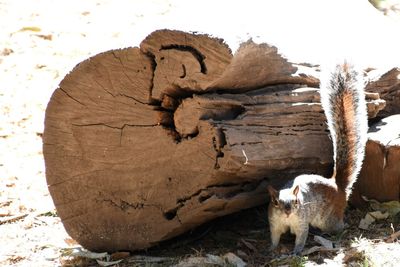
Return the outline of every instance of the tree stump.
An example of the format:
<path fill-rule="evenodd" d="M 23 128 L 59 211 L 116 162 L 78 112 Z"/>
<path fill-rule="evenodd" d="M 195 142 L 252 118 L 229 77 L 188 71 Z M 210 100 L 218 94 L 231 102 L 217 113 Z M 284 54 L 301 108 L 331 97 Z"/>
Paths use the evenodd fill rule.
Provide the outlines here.
<path fill-rule="evenodd" d="M 63 80 L 55 91 L 47 107 L 43 140 L 47 182 L 58 213 L 68 233 L 83 246 L 93 251 L 140 250 L 182 233 L 214 218 L 265 203 L 267 199 L 266 187 L 269 183 L 279 186 L 300 173 L 330 174 L 332 165 L 332 149 L 319 99 L 318 86 L 318 67 L 291 63 L 279 54 L 277 48 L 264 44 L 244 43 L 233 57 L 229 48 L 219 39 L 176 31 L 163 30 L 154 32 L 143 41 L 140 47 L 112 50 L 95 56 L 77 65 Z M 374 116 L 384 105 L 375 94 L 368 94 L 369 116 Z"/>

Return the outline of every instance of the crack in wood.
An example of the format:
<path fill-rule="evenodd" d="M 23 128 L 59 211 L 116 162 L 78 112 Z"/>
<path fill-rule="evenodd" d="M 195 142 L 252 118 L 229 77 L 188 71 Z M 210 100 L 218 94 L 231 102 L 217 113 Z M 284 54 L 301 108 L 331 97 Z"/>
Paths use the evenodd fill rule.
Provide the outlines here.
<path fill-rule="evenodd" d="M 97 80 L 95 80 L 95 82 L 99 87 L 103 89 L 103 91 L 104 91 L 108 94 L 112 96 L 114 99 L 115 97 L 115 95 L 105 88 L 102 83 L 101 83 Z"/>
<path fill-rule="evenodd" d="M 186 67 L 183 63 L 182 65 L 182 69 L 183 73 L 179 78 L 183 79 L 184 78 L 186 77 Z"/>
<path fill-rule="evenodd" d="M 172 50 L 172 49 L 181 51 L 190 52 L 196 59 L 199 62 L 201 73 L 206 74 L 207 74 L 207 69 L 206 65 L 204 61 L 205 60 L 205 56 L 199 51 L 193 47 L 192 46 L 173 44 L 169 44 L 171 45 L 162 45 L 159 51 L 166 50 Z"/>
<path fill-rule="evenodd" d="M 217 135 L 213 136 L 212 141 L 214 149 L 216 152 L 214 169 L 219 169 L 220 167 L 218 161 L 218 159 L 224 157 L 224 153 L 223 153 L 222 149 L 225 145 L 226 144 L 226 140 L 225 135 L 222 130 L 222 129 L 217 128 L 219 129 L 216 129 L 216 134 Z"/>
<path fill-rule="evenodd" d="M 107 93 L 113 97 L 121 96 L 126 97 L 135 101 L 141 104 L 147 105 L 148 104 L 152 105 L 156 105 L 156 103 L 148 103 L 141 101 L 138 99 L 132 96 L 125 94 L 120 93 L 116 94 L 114 94 L 108 90 L 107 89 L 107 88 L 103 86 L 104 85 L 97 80 L 94 80 L 99 87 L 101 88 Z M 112 54 L 119 62 L 123 68 L 122 67 L 122 72 L 124 76 L 128 79 L 131 84 L 135 84 L 135 81 L 132 80 L 130 76 L 126 73 L 125 69 L 127 68 L 123 61 L 120 57 L 116 55 L 115 51 L 113 51 Z M 152 79 L 150 85 L 148 98 L 150 101 L 151 97 L 151 92 L 153 85 L 154 73 L 153 60 L 154 57 L 149 56 L 151 60 L 152 66 L 152 75 Z M 154 60 L 154 64 L 156 64 L 155 62 Z M 139 71 L 140 70 L 136 71 L 139 72 Z"/>
<path fill-rule="evenodd" d="M 230 144 L 230 147 L 238 146 L 241 145 L 241 146 L 250 145 L 262 144 L 264 142 L 260 141 L 256 141 L 252 142 L 248 142 L 234 143 Z"/>
<path fill-rule="evenodd" d="M 185 206 L 185 202 L 186 203 L 194 198 L 198 197 L 199 203 L 203 203 L 212 197 L 215 196 L 221 199 L 225 199 L 227 200 L 232 198 L 242 193 L 248 192 L 255 191 L 261 183 L 262 183 L 267 179 L 263 178 L 265 179 L 260 179 L 256 181 L 248 181 L 240 183 L 229 183 L 214 185 L 210 185 L 205 188 L 201 189 L 197 191 L 193 194 L 189 196 L 184 197 L 177 200 L 177 205 L 173 208 L 164 213 L 164 217 L 168 220 L 172 220 L 176 218 L 182 225 L 182 223 L 178 217 L 178 213 L 181 208 Z M 232 191 L 227 193 L 222 196 L 217 193 L 212 191 L 221 188 L 228 188 L 231 187 Z"/>
<path fill-rule="evenodd" d="M 127 210 L 131 208 L 134 209 L 143 209 L 145 205 L 144 203 L 130 203 L 126 201 L 120 199 L 119 202 L 121 203 L 119 204 L 114 201 L 110 199 L 101 199 L 101 201 L 110 203 L 112 206 L 116 207 L 125 212 L 127 212 Z M 98 198 L 97 201 L 99 201 Z"/>
<path fill-rule="evenodd" d="M 99 126 L 103 126 L 108 128 L 120 130 L 119 145 L 120 146 L 122 145 L 123 133 L 125 128 L 128 127 L 137 127 L 144 128 L 160 126 L 160 124 L 139 125 L 127 124 L 123 124 L 121 127 L 108 125 L 104 123 L 100 123 L 84 124 L 80 124 L 72 123 L 72 126 L 79 127 L 88 127 Z"/>
<path fill-rule="evenodd" d="M 73 126 L 80 127 L 85 127 L 100 126 L 104 126 L 109 128 L 122 130 L 126 127 L 155 127 L 160 125 L 158 124 L 150 124 L 146 125 L 132 124 L 122 124 L 124 125 L 120 127 L 116 126 L 112 126 L 104 123 L 96 123 L 82 124 L 78 124 L 72 123 Z"/>
<path fill-rule="evenodd" d="M 124 94 L 120 94 L 118 95 L 123 96 L 133 100 L 141 104 L 148 105 L 150 105 L 159 106 L 155 103 L 146 103 L 135 98 L 135 97 Z"/>
<path fill-rule="evenodd" d="M 111 199 L 107 198 L 96 198 L 95 201 L 100 202 L 106 202 L 115 207 L 121 210 L 121 211 L 129 213 L 129 209 L 139 210 L 140 209 L 144 209 L 147 207 L 151 207 L 156 208 L 162 212 L 164 213 L 160 205 L 152 204 L 147 204 L 143 202 L 129 202 L 122 199 L 118 199 L 118 200 L 120 203 L 119 204 L 115 201 Z"/>
<path fill-rule="evenodd" d="M 70 98 L 76 102 L 83 106 L 87 106 L 75 98 L 71 95 L 65 90 L 60 86 L 59 89 L 61 91 Z"/>
<path fill-rule="evenodd" d="M 149 57 L 151 64 L 151 69 L 152 73 L 150 81 L 149 99 L 152 104 L 157 105 L 155 104 L 160 104 L 160 101 L 156 99 L 153 98 L 154 81 L 155 77 L 155 73 L 157 66 L 156 58 L 155 55 L 149 52 L 148 52 L 144 54 Z"/>

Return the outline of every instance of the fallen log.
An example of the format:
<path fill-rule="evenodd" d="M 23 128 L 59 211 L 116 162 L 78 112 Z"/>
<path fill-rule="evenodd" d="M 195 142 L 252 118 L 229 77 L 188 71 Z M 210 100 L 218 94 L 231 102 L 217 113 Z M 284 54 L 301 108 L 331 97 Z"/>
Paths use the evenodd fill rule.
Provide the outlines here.
<path fill-rule="evenodd" d="M 299 173 L 316 173 L 328 176 L 332 170 L 332 149 L 319 99 L 318 86 L 318 67 L 291 63 L 279 54 L 276 48 L 265 44 L 259 45 L 249 42 L 243 44 L 234 56 L 221 40 L 202 35 L 163 30 L 154 32 L 144 40 L 140 47 L 108 51 L 81 62 L 62 81 L 52 96 L 46 111 L 43 145 L 47 182 L 58 213 L 68 233 L 84 247 L 93 251 L 108 251 L 145 249 L 215 218 L 267 202 L 266 185 L 270 183 L 279 186 Z M 376 94 L 367 94 L 369 115 L 374 117 L 384 104 Z"/>

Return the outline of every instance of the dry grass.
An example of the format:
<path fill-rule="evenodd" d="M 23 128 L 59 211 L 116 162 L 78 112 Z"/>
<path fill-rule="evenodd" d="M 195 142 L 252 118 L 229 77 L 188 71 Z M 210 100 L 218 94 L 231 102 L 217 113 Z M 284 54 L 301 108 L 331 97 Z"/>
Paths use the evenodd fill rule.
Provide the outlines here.
<path fill-rule="evenodd" d="M 57 215 L 46 185 L 41 141 L 45 108 L 52 93 L 60 81 L 77 63 L 90 56 L 109 49 L 137 45 L 152 29 L 150 21 L 161 21 L 178 2 L 161 0 L 145 1 L 135 0 L 118 4 L 110 0 L 64 1 L 39 0 L 35 1 L 1 0 L 0 5 L 0 108 L 1 116 L 0 139 L 0 265 L 27 266 L 77 266 L 94 265 L 95 261 L 84 258 L 66 256 L 71 249 L 77 246 L 66 233 Z M 381 241 L 392 232 L 389 219 L 374 225 L 370 232 L 357 229 L 358 221 L 364 214 L 353 210 L 348 212 L 347 217 L 350 227 L 342 236 L 336 237 L 343 249 L 338 252 L 318 252 L 310 255 L 306 258 L 278 257 L 267 252 L 268 234 L 265 208 L 261 207 L 209 223 L 183 236 L 140 254 L 169 257 L 169 264 L 194 256 L 203 256 L 207 254 L 222 255 L 231 251 L 253 266 L 270 266 L 285 265 L 298 266 L 325 263 L 338 264 L 344 260 L 348 266 L 395 265 L 400 261 L 399 241 L 389 244 Z M 127 258 L 119 266 L 165 266 L 166 262 L 138 262 L 136 258 Z M 292 239 L 288 237 L 283 241 L 282 252 L 291 250 Z M 395 230 L 399 230 L 398 222 L 393 222 Z M 306 244 L 310 247 L 315 243 L 310 241 Z"/>

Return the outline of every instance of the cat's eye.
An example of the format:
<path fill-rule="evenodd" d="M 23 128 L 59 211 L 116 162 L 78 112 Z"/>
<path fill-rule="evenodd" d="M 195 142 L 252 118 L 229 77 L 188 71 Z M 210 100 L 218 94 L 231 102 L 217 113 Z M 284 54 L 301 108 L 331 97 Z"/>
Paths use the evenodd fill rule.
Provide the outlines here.
<path fill-rule="evenodd" d="M 298 205 L 298 199 L 295 199 L 294 202 L 295 205 Z"/>
<path fill-rule="evenodd" d="M 279 205 L 279 204 L 278 200 L 274 200 L 273 202 L 276 207 L 280 206 Z"/>

